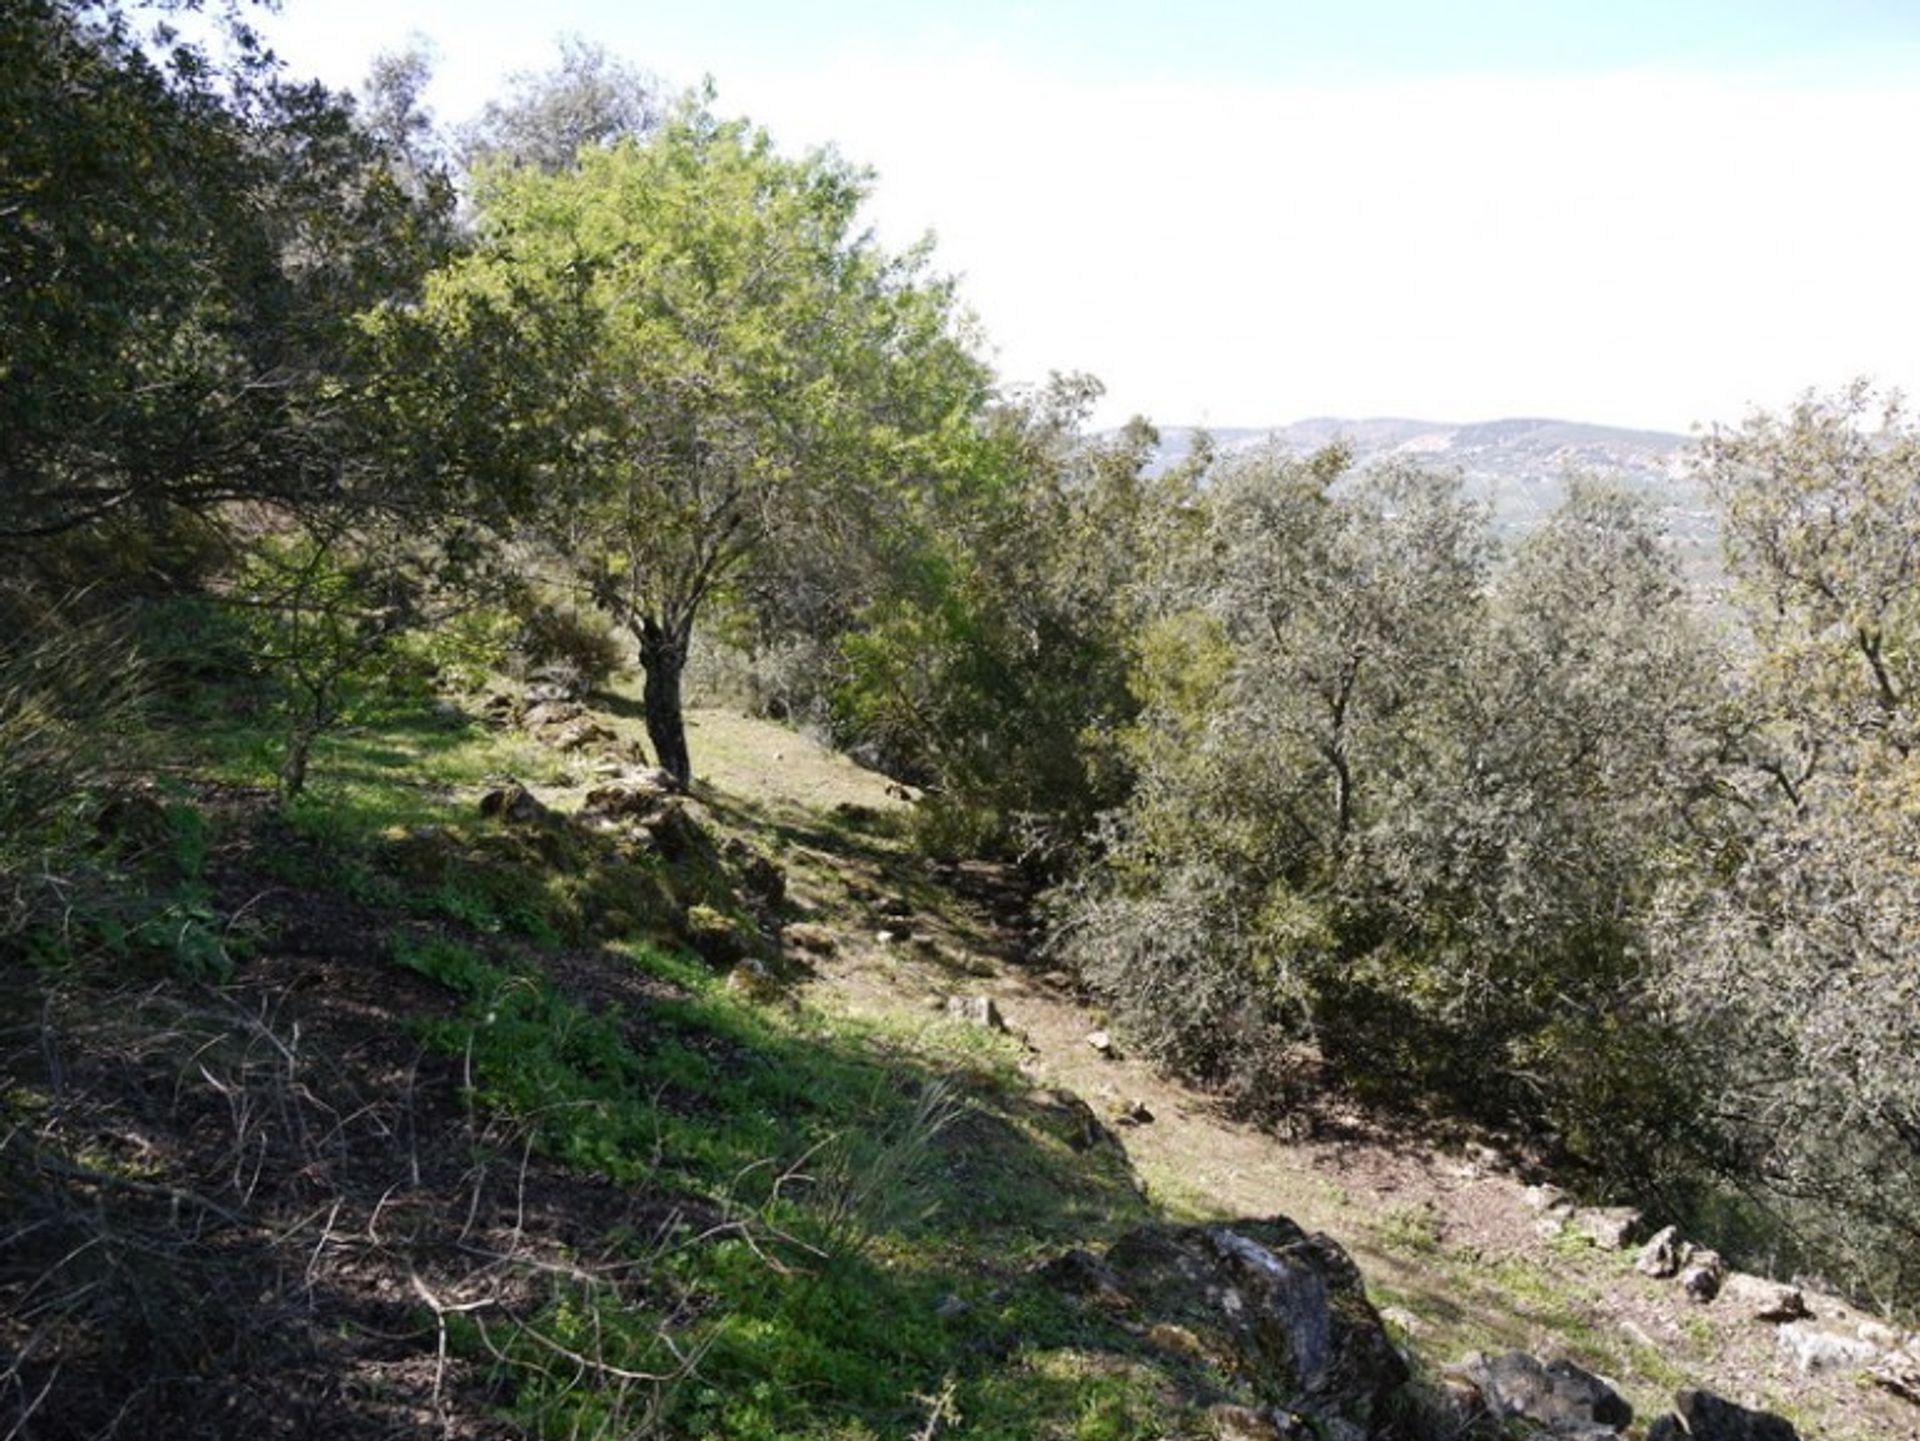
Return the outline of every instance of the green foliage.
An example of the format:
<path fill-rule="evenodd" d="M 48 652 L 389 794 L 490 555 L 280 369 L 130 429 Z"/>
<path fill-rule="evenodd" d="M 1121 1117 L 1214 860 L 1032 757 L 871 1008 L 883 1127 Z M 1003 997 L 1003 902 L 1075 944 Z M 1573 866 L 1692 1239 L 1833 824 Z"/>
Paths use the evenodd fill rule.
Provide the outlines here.
<path fill-rule="evenodd" d="M 368 325 L 385 356 L 383 402 L 396 428 L 419 432 L 418 462 L 474 478 L 473 512 L 524 524 L 637 642 L 647 678 L 648 729 L 665 768 L 688 778 L 679 688 L 696 615 L 790 517 L 838 506 L 840 496 L 890 485 L 922 468 L 926 439 L 971 413 L 983 388 L 979 368 L 952 335 L 950 287 L 926 278 L 924 256 L 887 257 L 855 228 L 867 178 L 828 153 L 787 160 L 762 130 L 716 118 L 690 98 L 643 139 L 582 150 L 571 169 L 490 166 L 479 179 L 480 240 L 474 251 L 435 274 L 419 312 L 385 312 Z"/>
<path fill-rule="evenodd" d="M 245 557 L 227 598 L 247 624 L 252 661 L 272 680 L 274 704 L 284 730 L 284 757 L 279 776 L 283 796 L 297 797 L 304 787 L 315 740 L 371 700 L 389 698 L 407 676 L 394 638 L 411 623 L 420 603 L 410 577 L 390 563 L 377 569 L 339 537 L 304 529 L 258 538 Z"/>
<path fill-rule="evenodd" d="M 1725 517 L 1728 558 L 1742 587 L 1755 643 L 1745 694 L 1748 717 L 1705 864 L 1667 891 L 1669 996 L 1714 1053 L 1714 1109 L 1736 1184 L 1754 1186 L 1802 1227 L 1821 1265 L 1874 1288 L 1909 1289 L 1918 1282 L 1912 1241 L 1920 1234 L 1920 952 L 1920 763 L 1920 661 L 1920 433 L 1903 409 L 1858 385 L 1831 399 L 1808 398 L 1782 417 L 1758 415 L 1738 430 L 1716 432 L 1703 447 L 1704 470 Z"/>
<path fill-rule="evenodd" d="M 920 811 L 921 844 L 935 854 L 1019 853 L 1056 872 L 1082 846 L 1098 812 L 1120 801 L 1130 777 L 1115 740 L 1135 710 L 1128 684 L 1127 641 L 1137 619 L 1136 590 L 1190 480 L 1184 473 L 1155 484 L 1144 476 L 1156 437 L 1142 424 L 1102 442 L 1079 433 L 1099 387 L 1086 379 L 1057 379 L 1044 395 L 996 409 L 973 442 L 965 480 L 927 493 L 905 530 L 916 542 L 895 559 L 891 576 L 839 640 L 845 675 L 834 696 L 837 730 L 876 751 L 886 767 L 932 787 Z"/>
<path fill-rule="evenodd" d="M 8 443 L 0 485 L 0 538 L 43 536 L 91 524 L 122 510 L 155 514 L 172 505 L 204 510 L 228 499 L 270 497 L 296 504 L 368 490 L 367 456 L 345 403 L 353 370 L 349 318 L 361 308 L 405 291 L 440 245 L 450 190 L 419 200 L 399 188 L 380 146 L 321 88 L 290 83 L 244 25 L 227 25 L 224 57 L 167 33 L 159 45 L 144 47 L 129 12 L 110 0 L 20 0 L 0 21 L 0 275 L 0 330 L 7 336 L 0 418 Z"/>

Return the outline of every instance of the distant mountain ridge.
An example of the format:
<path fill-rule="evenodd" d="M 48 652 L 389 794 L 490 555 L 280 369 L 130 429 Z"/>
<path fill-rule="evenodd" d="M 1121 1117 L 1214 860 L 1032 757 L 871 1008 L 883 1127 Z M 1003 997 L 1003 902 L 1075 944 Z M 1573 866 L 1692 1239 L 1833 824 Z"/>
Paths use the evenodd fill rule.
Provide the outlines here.
<path fill-rule="evenodd" d="M 1360 418 L 1316 417 L 1267 428 L 1221 428 L 1208 430 L 1223 457 L 1247 453 L 1270 443 L 1303 455 L 1342 439 L 1353 448 L 1357 468 L 1399 457 L 1460 472 L 1466 493 L 1489 504 L 1498 534 L 1508 539 L 1533 530 L 1563 497 L 1569 477 L 1589 476 L 1644 497 L 1657 512 L 1691 579 L 1711 586 L 1718 573 L 1717 526 L 1703 486 L 1691 473 L 1685 457 L 1693 439 L 1683 434 L 1544 418 L 1510 418 L 1464 424 L 1394 417 Z M 1198 427 L 1161 427 L 1156 470 L 1178 463 L 1189 451 Z"/>

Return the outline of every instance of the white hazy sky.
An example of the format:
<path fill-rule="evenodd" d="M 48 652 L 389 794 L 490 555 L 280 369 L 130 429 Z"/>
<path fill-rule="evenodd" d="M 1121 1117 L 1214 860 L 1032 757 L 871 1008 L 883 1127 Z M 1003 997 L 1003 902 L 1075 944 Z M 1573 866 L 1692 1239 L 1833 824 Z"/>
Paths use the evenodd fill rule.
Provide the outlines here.
<path fill-rule="evenodd" d="M 873 222 L 896 245 L 932 230 L 942 268 L 960 273 L 1008 379 L 1040 379 L 1051 369 L 1092 371 L 1108 385 L 1107 421 L 1138 411 L 1163 424 L 1268 425 L 1314 415 L 1409 415 L 1452 421 L 1539 414 L 1682 430 L 1866 374 L 1920 392 L 1920 186 L 1912 181 L 1920 132 L 1920 7 L 1909 0 L 1490 0 L 1442 5 L 1424 0 L 973 1 L 759 0 L 290 0 L 266 28 L 293 70 L 349 86 L 374 54 L 426 36 L 440 56 L 432 103 L 441 121 L 465 119 L 514 71 L 547 66 L 560 33 L 583 34 L 676 86 L 714 77 L 722 111 L 753 115 L 791 149 L 828 142 L 879 172 Z"/>

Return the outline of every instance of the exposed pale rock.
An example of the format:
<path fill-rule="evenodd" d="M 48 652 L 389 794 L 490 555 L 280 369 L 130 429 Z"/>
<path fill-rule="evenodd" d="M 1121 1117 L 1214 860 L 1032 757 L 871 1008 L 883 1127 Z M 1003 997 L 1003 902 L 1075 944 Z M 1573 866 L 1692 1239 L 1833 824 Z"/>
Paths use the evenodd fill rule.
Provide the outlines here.
<path fill-rule="evenodd" d="M 1780 1349 L 1802 1375 L 1809 1375 L 1827 1371 L 1864 1367 L 1879 1357 L 1877 1347 L 1854 1336 L 1825 1331 L 1802 1322 L 1783 1325 L 1778 1332 Z"/>
<path fill-rule="evenodd" d="M 987 996 L 976 995 L 972 996 L 952 996 L 947 999 L 945 1008 L 948 1015 L 962 1022 L 1005 1033 L 1007 1026 L 993 999 Z"/>
<path fill-rule="evenodd" d="M 1603 1249 L 1622 1250 L 1626 1248 L 1642 1233 L 1643 1221 L 1641 1211 L 1628 1207 L 1577 1208 L 1570 1218 L 1571 1227 Z"/>
<path fill-rule="evenodd" d="M 1811 1314 L 1803 1293 L 1793 1286 L 1740 1272 L 1732 1272 L 1725 1278 L 1718 1302 L 1746 1319 L 1775 1324 L 1803 1319 Z"/>
<path fill-rule="evenodd" d="M 1104 1056 L 1111 1056 L 1115 1050 L 1111 1035 L 1102 1028 L 1089 1033 L 1085 1039 L 1087 1044 L 1097 1052 Z"/>
<path fill-rule="evenodd" d="M 1544 1363 L 1527 1353 L 1515 1351 L 1491 1358 L 1476 1353 L 1451 1370 L 1477 1387 L 1486 1410 L 1496 1418 L 1518 1417 L 1544 1427 L 1555 1437 L 1584 1438 L 1613 1435 L 1632 1423 L 1632 1408 L 1610 1383 L 1565 1359 Z"/>
<path fill-rule="evenodd" d="M 1259 1408 L 1276 1407 L 1311 1418 L 1311 1430 L 1323 1436 L 1367 1435 L 1383 1414 L 1387 1399 L 1407 1378 L 1406 1367 L 1365 1295 L 1359 1272 L 1342 1248 L 1324 1236 L 1309 1236 L 1285 1217 L 1226 1226 L 1148 1226 L 1120 1238 L 1103 1259 L 1075 1251 L 1045 1266 L 1040 1273 L 1062 1289 L 1121 1309 L 1150 1335 L 1156 1326 L 1175 1326 L 1191 1334 L 1206 1355 L 1224 1358 L 1229 1372 L 1245 1379 Z"/>
<path fill-rule="evenodd" d="M 794 922 L 781 929 L 781 938 L 789 946 L 815 955 L 830 956 L 838 950 L 838 937 L 829 927 L 813 922 Z"/>
<path fill-rule="evenodd" d="M 1679 1238 L 1678 1228 L 1670 1225 L 1655 1233 L 1642 1249 L 1635 1263 L 1636 1270 L 1648 1276 L 1663 1279 L 1676 1276 L 1692 1248 Z"/>
<path fill-rule="evenodd" d="M 1920 1406 L 1920 1359 L 1904 1352 L 1884 1356 L 1868 1368 L 1867 1376 L 1874 1384 L 1905 1401 Z"/>

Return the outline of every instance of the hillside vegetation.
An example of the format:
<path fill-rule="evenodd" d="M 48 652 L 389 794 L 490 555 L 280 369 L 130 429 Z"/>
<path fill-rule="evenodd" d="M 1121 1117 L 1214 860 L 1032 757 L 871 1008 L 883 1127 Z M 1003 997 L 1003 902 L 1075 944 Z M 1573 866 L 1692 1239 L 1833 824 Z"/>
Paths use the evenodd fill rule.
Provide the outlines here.
<path fill-rule="evenodd" d="M 1731 595 L 1703 609 L 1656 512 L 1615 485 L 1571 475 L 1563 502 L 1517 534 L 1432 456 L 1190 442 L 1170 466 L 1149 423 L 1091 435 L 1097 381 L 1003 384 L 928 248 L 890 254 L 861 225 L 872 178 L 832 152 L 793 156 L 762 130 L 576 43 L 450 139 L 420 113 L 421 57 L 386 57 L 358 99 L 294 80 L 231 15 L 201 49 L 110 0 L 22 0 L 0 20 L 0 791 L 0 1397 L 11 1435 L 1072 1436 L 1497 1436 L 1528 1387 L 1587 1386 L 1467 1349 L 1552 1351 L 1624 1390 L 1584 1393 L 1586 1434 L 1720 1435 L 1696 1384 L 1837 1435 L 1883 1432 L 1920 1390 L 1907 1325 L 1920 1283 L 1920 426 L 1865 383 L 1709 434 L 1686 459 L 1721 540 Z M 1682 1294 L 1649 1291 L 1620 1255 L 1536 1235 L 1521 1183 L 1557 1185 L 1549 1232 L 1627 1207 L 1678 1230 Z M 1741 1329 L 1706 1305 L 1728 1271 L 1804 1283 L 1813 1331 Z M 1282 1179 L 1296 1164 L 1365 1200 L 1349 1208 Z"/>

